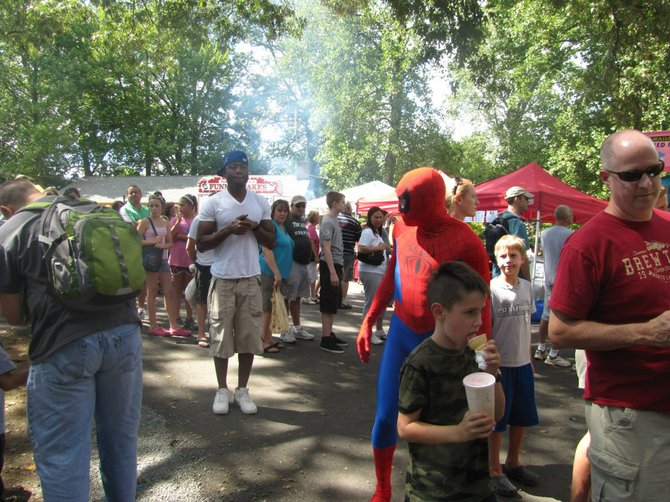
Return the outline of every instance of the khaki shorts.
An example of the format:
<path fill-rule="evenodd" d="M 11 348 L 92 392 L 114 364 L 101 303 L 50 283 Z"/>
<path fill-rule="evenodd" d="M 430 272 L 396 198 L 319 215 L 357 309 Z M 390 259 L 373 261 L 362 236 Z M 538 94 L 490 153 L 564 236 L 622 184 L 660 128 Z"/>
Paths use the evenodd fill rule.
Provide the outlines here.
<path fill-rule="evenodd" d="M 591 439 L 588 455 L 591 464 L 592 483 L 592 500 L 663 502 L 668 501 L 670 460 L 670 415 L 663 413 L 600 405 L 589 403 L 586 406 L 586 416 Z"/>
<path fill-rule="evenodd" d="M 274 291 L 274 278 L 261 273 L 260 278 L 260 283 L 262 294 L 262 304 L 263 312 L 272 312 L 272 299 Z M 284 279 L 279 287 L 279 290 L 286 299 L 287 297 L 286 282 Z"/>
<path fill-rule="evenodd" d="M 355 255 L 344 254 L 343 259 L 343 273 L 342 280 L 345 282 L 350 282 L 353 278 L 354 269 Z"/>
<path fill-rule="evenodd" d="M 210 351 L 212 356 L 222 358 L 230 358 L 236 353 L 248 353 L 258 355 L 263 353 L 262 340 L 262 295 L 259 276 L 249 278 L 235 279 L 224 279 L 212 278 L 209 294 L 209 309 L 211 346 Z"/>

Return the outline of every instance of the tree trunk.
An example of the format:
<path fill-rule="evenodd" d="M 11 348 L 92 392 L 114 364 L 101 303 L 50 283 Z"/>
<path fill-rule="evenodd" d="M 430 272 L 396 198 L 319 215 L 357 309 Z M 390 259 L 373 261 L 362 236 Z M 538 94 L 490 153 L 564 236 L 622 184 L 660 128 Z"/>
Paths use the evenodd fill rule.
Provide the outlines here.
<path fill-rule="evenodd" d="M 397 163 L 395 151 L 400 147 L 400 134 L 402 115 L 402 105 L 404 97 L 401 83 L 396 84 L 400 89 L 395 91 L 390 100 L 390 128 L 388 138 L 388 143 L 384 161 L 384 165 L 382 170 L 383 176 L 383 181 L 389 185 L 394 186 Z"/>

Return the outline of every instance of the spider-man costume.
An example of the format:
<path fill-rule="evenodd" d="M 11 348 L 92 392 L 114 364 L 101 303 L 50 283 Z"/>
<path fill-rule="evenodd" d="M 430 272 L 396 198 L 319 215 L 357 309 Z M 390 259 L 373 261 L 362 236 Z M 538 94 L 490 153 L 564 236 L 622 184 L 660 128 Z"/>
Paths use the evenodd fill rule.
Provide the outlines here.
<path fill-rule="evenodd" d="M 392 297 L 395 301 L 395 308 L 380 365 L 377 383 L 377 409 L 372 436 L 377 485 L 371 502 L 391 501 L 391 474 L 393 457 L 397 441 L 397 424 L 400 369 L 405 359 L 416 346 L 433 333 L 434 321 L 427 301 L 427 284 L 434 270 L 443 262 L 460 260 L 470 265 L 486 282 L 490 282 L 489 260 L 482 242 L 466 224 L 449 216 L 445 206 L 445 185 L 439 171 L 425 167 L 408 172 L 400 181 L 396 189 L 399 200 L 399 210 L 403 217 L 403 224 L 394 231 L 394 249 L 384 276 L 358 334 L 357 343 L 360 358 L 366 364 L 369 360 L 372 328 Z M 480 332 L 490 334 L 491 320 L 490 304 L 488 300 L 482 313 L 483 322 Z"/>

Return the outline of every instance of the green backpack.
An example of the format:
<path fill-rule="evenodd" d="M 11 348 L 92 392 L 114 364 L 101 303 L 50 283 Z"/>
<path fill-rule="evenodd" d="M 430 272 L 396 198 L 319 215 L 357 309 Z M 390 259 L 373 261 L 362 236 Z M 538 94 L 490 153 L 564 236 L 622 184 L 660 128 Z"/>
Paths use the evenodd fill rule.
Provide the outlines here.
<path fill-rule="evenodd" d="M 68 197 L 59 197 L 52 201 L 45 202 L 37 201 L 23 208 L 29 211 L 41 211 L 39 240 L 44 247 L 43 259 L 47 269 L 49 292 L 57 298 L 68 308 L 75 310 L 92 311 L 105 310 L 124 303 L 138 295 L 145 283 L 145 272 L 142 262 L 141 239 L 133 224 L 123 221 L 117 211 L 99 205 L 93 201 L 85 199 L 78 200 Z"/>

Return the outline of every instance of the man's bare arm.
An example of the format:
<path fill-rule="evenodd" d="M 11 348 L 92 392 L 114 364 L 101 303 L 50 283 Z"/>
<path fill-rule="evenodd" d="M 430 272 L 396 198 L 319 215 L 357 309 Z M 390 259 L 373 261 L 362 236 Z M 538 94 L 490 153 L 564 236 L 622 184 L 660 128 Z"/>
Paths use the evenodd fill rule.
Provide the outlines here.
<path fill-rule="evenodd" d="M 670 311 L 666 311 L 659 316 L 645 323 L 633 323 L 617 325 L 600 323 L 594 321 L 574 319 L 561 312 L 552 309 L 550 314 L 549 327 L 549 336 L 555 348 L 576 348 L 588 350 L 613 350 L 638 345 L 646 345 L 666 348 L 670 347 Z"/>
<path fill-rule="evenodd" d="M 252 222 L 246 218 L 246 215 L 242 215 L 237 218 L 229 225 L 217 231 L 216 228 L 216 222 L 203 221 L 199 221 L 197 233 L 197 249 L 202 252 L 216 248 L 220 244 L 231 235 L 241 235 L 251 230 Z"/>
<path fill-rule="evenodd" d="M 16 326 L 25 324 L 23 312 L 22 296 L 19 292 L 14 294 L 0 294 L 0 311 L 10 325 L 14 325 Z"/>
<path fill-rule="evenodd" d="M 274 225 L 273 225 L 271 220 L 262 220 L 258 226 L 254 229 L 254 233 L 259 244 L 264 247 L 271 249 L 274 247 L 276 237 Z"/>

